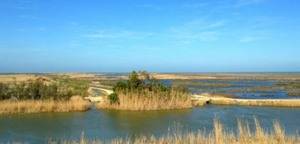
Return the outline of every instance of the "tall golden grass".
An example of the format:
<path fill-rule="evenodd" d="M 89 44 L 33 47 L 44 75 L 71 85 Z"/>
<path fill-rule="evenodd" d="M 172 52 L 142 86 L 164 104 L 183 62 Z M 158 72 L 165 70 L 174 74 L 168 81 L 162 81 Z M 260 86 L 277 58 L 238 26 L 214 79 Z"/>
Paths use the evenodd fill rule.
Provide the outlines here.
<path fill-rule="evenodd" d="M 97 104 L 97 108 L 102 109 L 107 109 L 128 110 L 159 110 L 178 109 L 191 108 L 192 106 L 192 102 L 190 97 L 188 93 L 181 92 L 174 90 L 172 90 L 164 92 L 160 91 L 161 92 L 156 92 L 147 90 L 144 90 L 140 91 L 124 91 L 118 92 L 119 102 L 118 104 L 112 104 L 107 100 L 101 103 Z"/>
<path fill-rule="evenodd" d="M 92 140 L 86 139 L 83 134 L 79 140 L 79 141 L 62 140 L 62 141 L 58 143 L 71 144 L 100 144 L 104 143 L 121 144 L 296 144 L 300 143 L 300 139 L 298 134 L 294 135 L 286 135 L 284 130 L 278 122 L 273 122 L 273 131 L 267 131 L 262 128 L 259 122 L 255 118 L 255 130 L 253 131 L 250 130 L 248 123 L 240 121 L 238 121 L 237 127 L 237 131 L 226 131 L 222 125 L 219 120 L 214 120 L 214 129 L 210 132 L 196 131 L 198 132 L 189 132 L 177 131 L 173 132 L 161 137 L 147 136 L 142 136 L 131 138 L 120 138 L 114 139 L 108 142 L 101 140 Z M 56 143 L 55 141 L 50 143 Z"/>
<path fill-rule="evenodd" d="M 44 100 L 29 100 L 15 101 L 11 101 L 7 100 L 5 101 L 0 101 L 0 114 L 4 114 L 23 113 L 32 113 L 51 112 L 61 112 L 80 111 L 85 111 L 89 109 L 90 107 L 90 102 L 89 102 L 82 100 L 74 100 L 64 101 Z"/>

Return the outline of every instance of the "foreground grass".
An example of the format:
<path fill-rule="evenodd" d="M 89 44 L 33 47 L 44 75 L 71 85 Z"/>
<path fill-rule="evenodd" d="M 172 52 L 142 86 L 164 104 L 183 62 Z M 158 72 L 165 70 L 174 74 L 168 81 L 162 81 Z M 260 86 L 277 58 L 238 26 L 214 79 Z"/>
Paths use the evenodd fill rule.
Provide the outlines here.
<path fill-rule="evenodd" d="M 4 101 L 0 101 L 0 114 L 4 114 L 23 113 L 32 113 L 51 112 L 62 112 L 81 111 L 85 111 L 89 109 L 90 107 L 90 103 L 86 101 L 79 99 L 75 100 L 62 101 L 48 100 L 30 100 L 14 101 L 10 101 L 8 100 Z"/>
<path fill-rule="evenodd" d="M 118 93 L 118 97 L 119 101 L 118 103 L 111 103 L 107 100 L 103 102 L 96 105 L 98 109 L 108 109 L 127 110 L 158 110 L 179 109 L 189 108 L 193 107 L 191 99 L 188 93 L 181 92 L 174 90 L 163 92 L 162 91 L 158 92 L 144 90 L 142 91 L 122 91 Z"/>
<path fill-rule="evenodd" d="M 92 140 L 86 139 L 83 134 L 80 139 L 76 141 L 77 140 L 63 140 L 59 142 L 51 141 L 48 143 L 79 144 L 100 144 L 104 143 L 121 144 L 293 144 L 300 143 L 299 135 L 286 135 L 283 129 L 278 122 L 273 122 L 273 131 L 267 131 L 262 128 L 259 122 L 255 118 L 255 130 L 250 130 L 248 123 L 243 122 L 238 120 L 238 126 L 236 131 L 226 131 L 223 126 L 218 120 L 214 120 L 214 129 L 210 132 L 196 131 L 198 132 L 187 132 L 177 131 L 173 132 L 161 137 L 147 136 L 142 136 L 131 138 L 120 138 L 114 139 L 110 141 L 96 140 Z"/>

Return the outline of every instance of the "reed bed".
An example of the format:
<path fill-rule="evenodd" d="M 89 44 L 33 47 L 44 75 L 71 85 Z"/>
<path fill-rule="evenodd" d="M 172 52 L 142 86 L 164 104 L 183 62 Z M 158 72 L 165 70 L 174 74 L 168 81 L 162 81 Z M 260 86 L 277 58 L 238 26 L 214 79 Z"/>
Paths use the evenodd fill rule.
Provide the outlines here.
<path fill-rule="evenodd" d="M 161 137 L 149 136 L 142 136 L 130 138 L 117 138 L 109 141 L 105 141 L 97 139 L 92 139 L 94 140 L 86 139 L 83 134 L 80 139 L 76 141 L 77 140 L 63 140 L 58 142 L 52 141 L 48 142 L 53 144 L 57 143 L 70 144 L 102 144 L 106 143 L 117 144 L 295 144 L 300 143 L 300 139 L 298 134 L 292 135 L 286 135 L 284 130 L 279 123 L 275 121 L 273 124 L 273 130 L 269 131 L 264 130 L 261 126 L 259 122 L 255 118 L 255 130 L 251 130 L 247 122 L 238 121 L 237 126 L 237 130 L 233 131 L 226 130 L 223 126 L 218 120 L 214 120 L 214 129 L 209 132 L 200 131 L 194 132 L 185 132 L 178 130 Z"/>
<path fill-rule="evenodd" d="M 2 101 L 0 101 L 0 114 L 5 114 L 24 113 L 33 113 L 52 112 L 62 112 L 81 111 L 85 111 L 89 109 L 90 107 L 90 102 L 84 101 L 85 100 L 80 100 L 76 99 L 78 100 L 59 101 L 53 100 L 32 100 L 12 101 L 8 100 Z"/>
<path fill-rule="evenodd" d="M 190 97 L 188 93 L 180 92 L 175 90 L 165 91 L 167 92 L 160 91 L 158 92 L 146 90 L 141 90 L 143 91 L 124 91 L 118 92 L 119 101 L 120 102 L 111 104 L 109 101 L 105 101 L 101 103 L 97 104 L 97 108 L 102 109 L 108 109 L 127 110 L 161 110 L 178 109 L 191 108 L 193 105 Z"/>

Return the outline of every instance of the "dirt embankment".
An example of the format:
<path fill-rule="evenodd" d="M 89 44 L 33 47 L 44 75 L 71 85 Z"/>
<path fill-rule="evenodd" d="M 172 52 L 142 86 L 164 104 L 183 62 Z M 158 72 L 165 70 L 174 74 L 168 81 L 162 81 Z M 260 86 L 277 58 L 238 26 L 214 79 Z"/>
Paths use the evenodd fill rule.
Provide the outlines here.
<path fill-rule="evenodd" d="M 218 105 L 231 105 L 250 106 L 263 106 L 282 107 L 300 107 L 300 99 L 245 99 L 231 98 L 222 96 L 206 94 L 201 94 L 203 95 L 192 95 L 193 98 L 192 99 L 195 105 L 215 104 Z"/>

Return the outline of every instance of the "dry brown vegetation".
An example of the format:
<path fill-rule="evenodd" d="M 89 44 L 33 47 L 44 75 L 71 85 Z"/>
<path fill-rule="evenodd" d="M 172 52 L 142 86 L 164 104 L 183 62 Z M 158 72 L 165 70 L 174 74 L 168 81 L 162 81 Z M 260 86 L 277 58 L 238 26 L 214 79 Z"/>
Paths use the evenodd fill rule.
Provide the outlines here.
<path fill-rule="evenodd" d="M 163 92 L 158 92 L 143 90 L 145 91 L 135 91 L 119 92 L 118 95 L 119 99 L 119 103 L 115 103 L 111 104 L 107 99 L 105 102 L 97 104 L 97 108 L 102 109 L 108 109 L 129 110 L 159 110 L 176 109 L 191 108 L 192 106 L 192 102 L 190 98 L 190 95 L 186 93 L 174 90 Z"/>
<path fill-rule="evenodd" d="M 12 101 L 8 100 L 2 101 L 0 101 L 0 114 L 4 114 L 23 113 L 32 113 L 51 112 L 61 112 L 80 111 L 85 111 L 89 109 L 90 107 L 90 103 L 81 99 L 82 98 L 71 98 L 71 100 L 65 101 L 44 100 L 32 100 Z"/>
<path fill-rule="evenodd" d="M 201 131 L 195 132 L 186 132 L 178 131 L 172 132 L 166 135 L 161 137 L 147 136 L 142 136 L 131 138 L 120 138 L 114 139 L 108 142 L 100 140 L 92 140 L 86 139 L 83 134 L 79 141 L 71 141 L 65 140 L 58 143 L 70 144 L 87 144 L 91 143 L 96 144 L 108 143 L 117 144 L 174 144 L 295 144 L 300 143 L 299 135 L 286 135 L 284 130 L 278 122 L 273 122 L 273 130 L 270 132 L 263 129 L 258 121 L 255 118 L 255 131 L 251 131 L 248 124 L 239 120 L 237 126 L 236 134 L 232 131 L 226 131 L 223 126 L 218 120 L 214 120 L 214 129 L 209 133 Z M 51 143 L 57 143 L 59 142 L 48 142 Z"/>
<path fill-rule="evenodd" d="M 22 82 L 30 80 L 34 80 L 42 78 L 49 81 L 51 80 L 48 77 L 44 76 L 37 75 L 31 74 L 8 74 L 6 75 L 0 75 L 0 82 L 6 83 L 9 82 Z"/>

